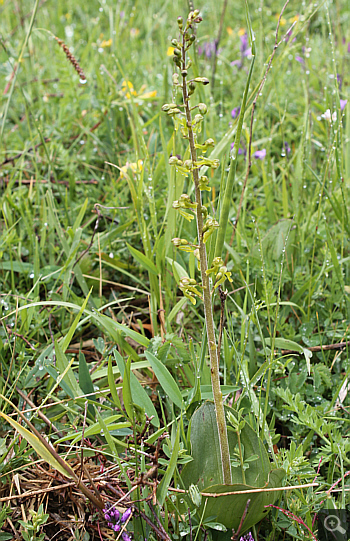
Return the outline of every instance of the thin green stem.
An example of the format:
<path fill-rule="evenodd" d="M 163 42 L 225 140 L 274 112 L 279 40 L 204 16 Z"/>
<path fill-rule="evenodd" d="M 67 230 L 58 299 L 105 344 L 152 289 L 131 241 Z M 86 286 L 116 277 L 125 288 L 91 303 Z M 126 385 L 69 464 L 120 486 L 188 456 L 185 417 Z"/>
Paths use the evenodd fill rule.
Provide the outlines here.
<path fill-rule="evenodd" d="M 241 468 L 242 478 L 243 484 L 246 484 L 246 481 L 244 469 L 244 458 L 243 456 L 241 443 L 240 436 L 240 431 L 238 430 L 236 431 L 238 442 L 239 453 Z"/>
<path fill-rule="evenodd" d="M 201 192 L 199 188 L 199 171 L 196 165 L 197 159 L 197 154 L 195 144 L 195 138 L 192 126 L 192 118 L 187 89 L 186 50 L 185 34 L 183 34 L 182 43 L 182 86 L 183 100 L 188 131 L 188 137 L 193 167 L 192 171 L 195 188 L 195 195 L 197 206 L 196 215 L 200 260 L 200 271 L 202 280 L 204 309 L 209 350 L 212 387 L 216 414 L 223 473 L 223 480 L 225 484 L 231 484 L 232 480 L 229 449 L 225 414 L 220 383 L 219 370 L 219 366 L 213 316 L 209 277 L 206 272 L 208 268 L 206 248 L 203 239 L 203 226 L 202 203 Z"/>
<path fill-rule="evenodd" d="M 1 149 L 2 140 L 10 104 L 18 74 L 23 57 L 29 38 L 31 34 L 37 11 L 39 2 L 39 0 L 36 0 L 34 5 L 32 14 L 27 32 L 25 36 L 17 62 L 14 68 L 12 81 L 7 101 L 4 110 L 2 123 L 0 131 L 0 147 Z"/>

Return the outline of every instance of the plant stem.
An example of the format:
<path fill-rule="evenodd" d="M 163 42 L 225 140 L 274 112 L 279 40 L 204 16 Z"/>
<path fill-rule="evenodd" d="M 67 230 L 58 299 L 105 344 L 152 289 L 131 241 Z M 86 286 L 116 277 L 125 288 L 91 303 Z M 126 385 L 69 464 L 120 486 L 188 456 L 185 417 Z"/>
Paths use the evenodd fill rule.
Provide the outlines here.
<path fill-rule="evenodd" d="M 242 478 L 243 484 L 247 484 L 246 483 L 244 468 L 244 460 L 242 452 L 241 442 L 240 437 L 240 432 L 238 429 L 236 432 L 237 435 L 239 452 L 241 468 Z"/>
<path fill-rule="evenodd" d="M 199 188 L 199 171 L 196 166 L 197 156 L 194 133 L 192 129 L 192 119 L 186 80 L 187 79 L 186 62 L 186 43 L 184 33 L 182 39 L 182 76 L 183 82 L 182 86 L 183 100 L 185 110 L 188 132 L 188 136 L 193 167 L 192 173 L 195 186 L 195 197 L 197 205 L 196 216 L 199 245 L 200 263 L 200 271 L 202 280 L 204 309 L 209 350 L 212 387 L 215 407 L 218 431 L 223 474 L 223 482 L 230 485 L 232 481 L 231 473 L 230 458 L 225 414 L 220 386 L 219 367 L 215 334 L 211 297 L 209 277 L 206 272 L 208 268 L 206 248 L 203 239 L 203 226 L 202 203 L 201 192 Z"/>

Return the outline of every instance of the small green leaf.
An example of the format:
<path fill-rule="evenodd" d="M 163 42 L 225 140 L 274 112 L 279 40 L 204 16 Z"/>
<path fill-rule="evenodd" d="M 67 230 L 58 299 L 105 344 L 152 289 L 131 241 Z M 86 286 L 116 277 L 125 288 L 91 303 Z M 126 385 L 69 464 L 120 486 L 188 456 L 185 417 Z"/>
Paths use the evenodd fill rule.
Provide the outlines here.
<path fill-rule="evenodd" d="M 166 259 L 171 266 L 173 271 L 176 282 L 179 283 L 180 279 L 185 277 L 189 278 L 187 271 L 178 263 L 174 260 L 169 257 L 166 257 Z"/>
<path fill-rule="evenodd" d="M 133 418 L 133 406 L 131 390 L 130 383 L 130 374 L 131 358 L 129 358 L 124 371 L 123 384 L 123 399 L 126 412 L 129 419 L 132 420 Z"/>
<path fill-rule="evenodd" d="M 101 415 L 97 409 L 96 410 L 96 416 L 100 426 L 103 432 L 104 437 L 105 437 L 107 442 L 114 457 L 118 456 L 118 454 L 115 443 L 110 433 L 108 428 L 105 423 Z"/>
<path fill-rule="evenodd" d="M 126 243 L 127 246 L 130 252 L 133 256 L 140 264 L 143 268 L 145 268 L 148 272 L 157 276 L 158 272 L 156 267 L 154 263 L 145 255 L 141 252 L 139 251 L 135 248 Z"/>
<path fill-rule="evenodd" d="M 173 402 L 181 409 L 183 405 L 183 401 L 182 396 L 177 384 L 172 376 L 164 364 L 151 353 L 146 350 L 145 355 L 151 366 L 160 384 L 164 391 Z"/>
<path fill-rule="evenodd" d="M 90 290 L 90 291 L 82 305 L 71 326 L 70 327 L 68 332 L 60 344 L 63 352 L 64 354 L 72 339 L 79 322 L 81 317 L 82 316 L 84 312 L 90 296 L 92 290 Z"/>
<path fill-rule="evenodd" d="M 298 352 L 303 354 L 305 358 L 308 373 L 310 376 L 311 370 L 311 365 L 310 360 L 312 356 L 312 352 L 308 349 L 293 341 L 287 339 L 281 338 L 274 338 L 274 346 L 277 348 L 289 350 Z M 266 345 L 270 346 L 273 340 L 269 338 L 265 338 Z"/>
<path fill-rule="evenodd" d="M 59 342 L 55 341 L 56 365 L 64 381 L 69 388 L 71 392 L 69 393 L 72 398 L 76 398 L 83 395 L 83 393 L 78 384 L 73 371 L 71 367 L 73 360 L 69 363 L 65 355 Z"/>
<path fill-rule="evenodd" d="M 176 436 L 172 453 L 167 469 L 163 478 L 157 490 L 157 499 L 160 506 L 163 506 L 171 480 L 176 466 L 177 460 L 178 455 L 180 447 L 180 423 L 177 428 Z"/>
<path fill-rule="evenodd" d="M 94 393 L 94 387 L 91 378 L 88 366 L 86 361 L 85 356 L 82 352 L 79 352 L 79 385 L 84 394 L 88 396 L 89 400 L 96 400 L 96 397 Z M 94 418 L 94 406 L 91 404 L 88 405 L 88 410 L 91 416 Z"/>
<path fill-rule="evenodd" d="M 154 426 L 159 427 L 159 420 L 157 412 L 150 398 L 147 393 L 131 370 L 130 371 L 130 383 L 132 398 L 133 403 L 142 408 L 143 408 L 148 417 L 153 417 L 151 422 Z M 124 370 L 125 364 L 123 359 L 121 355 L 114 349 L 114 356 L 116 360 L 122 377 L 124 377 Z"/>
<path fill-rule="evenodd" d="M 139 344 L 147 348 L 150 342 L 148 338 L 139 333 L 128 328 L 127 326 L 114 321 L 114 320 L 104 315 L 94 312 L 93 314 L 94 318 L 102 325 L 111 337 L 111 338 L 115 339 L 115 334 L 121 331 L 122 333 L 136 341 Z"/>
<path fill-rule="evenodd" d="M 117 391 L 113 371 L 112 361 L 112 357 L 110 356 L 108 360 L 108 383 L 112 398 L 115 404 L 118 408 L 118 409 L 122 411 L 122 407 L 120 401 Z"/>

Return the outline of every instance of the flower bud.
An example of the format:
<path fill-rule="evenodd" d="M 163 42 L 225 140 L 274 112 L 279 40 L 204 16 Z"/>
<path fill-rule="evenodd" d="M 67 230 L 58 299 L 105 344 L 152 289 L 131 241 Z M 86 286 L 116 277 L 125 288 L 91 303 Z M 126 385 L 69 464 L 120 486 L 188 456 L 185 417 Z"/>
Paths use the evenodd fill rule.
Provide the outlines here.
<path fill-rule="evenodd" d="M 174 85 L 179 84 L 179 77 L 178 73 L 174 73 L 172 77 L 172 80 Z"/>
<path fill-rule="evenodd" d="M 199 17 L 198 16 L 200 12 L 197 8 L 196 10 L 193 11 L 193 18 Z"/>
<path fill-rule="evenodd" d="M 175 47 L 179 47 L 179 43 L 177 39 L 176 40 L 175 38 L 171 40 L 171 44 Z"/>
<path fill-rule="evenodd" d="M 194 92 L 196 88 L 194 83 L 192 82 L 191 81 L 188 85 L 188 95 L 191 96 Z"/>
<path fill-rule="evenodd" d="M 168 161 L 169 165 L 183 165 L 183 162 L 176 156 L 171 156 Z"/>
<path fill-rule="evenodd" d="M 185 160 L 184 165 L 185 168 L 186 166 L 186 169 L 191 170 L 193 165 L 193 164 L 192 160 L 188 159 L 190 160 Z"/>
<path fill-rule="evenodd" d="M 180 109 L 176 108 L 172 108 L 166 113 L 169 115 L 174 115 L 180 113 L 181 113 Z"/>
<path fill-rule="evenodd" d="M 200 114 L 196 114 L 194 118 L 193 125 L 195 124 L 199 124 L 203 119 L 204 117 Z"/>
<path fill-rule="evenodd" d="M 206 104 L 202 103 L 199 103 L 198 107 L 200 114 L 205 115 L 207 112 L 207 108 Z"/>
<path fill-rule="evenodd" d="M 205 143 L 208 146 L 215 146 L 215 142 L 214 141 L 212 138 L 210 138 L 206 140 Z"/>
<path fill-rule="evenodd" d="M 208 83 L 210 82 L 208 78 L 204 77 L 197 77 L 192 80 L 195 82 L 201 83 L 204 85 L 210 84 Z"/>
<path fill-rule="evenodd" d="M 186 71 L 188 70 L 182 70 L 181 73 L 182 76 L 185 77 L 186 77 L 188 72 Z"/>
<path fill-rule="evenodd" d="M 181 52 L 180 49 L 176 48 L 175 48 L 173 52 L 174 55 L 177 56 L 181 56 Z"/>
<path fill-rule="evenodd" d="M 179 28 L 182 29 L 183 25 L 183 19 L 182 17 L 178 17 L 177 20 Z"/>
<path fill-rule="evenodd" d="M 177 238 L 173 238 L 171 242 L 173 243 L 173 245 L 177 247 L 180 246 L 188 245 L 190 243 L 185 239 Z"/>
<path fill-rule="evenodd" d="M 178 56 L 175 55 L 171 58 L 173 58 L 173 60 L 177 67 L 181 68 L 181 58 Z"/>

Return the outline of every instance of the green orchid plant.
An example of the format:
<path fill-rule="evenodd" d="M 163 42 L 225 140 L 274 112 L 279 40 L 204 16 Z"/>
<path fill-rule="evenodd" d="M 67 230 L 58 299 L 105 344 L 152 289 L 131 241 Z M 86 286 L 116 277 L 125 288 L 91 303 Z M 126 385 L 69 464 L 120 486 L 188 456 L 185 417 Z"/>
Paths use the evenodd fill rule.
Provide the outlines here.
<path fill-rule="evenodd" d="M 182 17 L 178 18 L 179 37 L 172 40 L 174 51 L 173 58 L 176 70 L 172 77 L 176 97 L 180 94 L 181 103 L 174 102 L 163 105 L 162 110 L 173 119 L 175 127 L 188 142 L 190 158 L 183 161 L 178 156 L 171 156 L 169 162 L 178 172 L 191 178 L 194 185 L 195 202 L 186 194 L 182 194 L 179 199 L 173 202 L 173 206 L 183 218 L 189 221 L 196 219 L 197 229 L 197 245 L 185 239 L 176 238 L 172 239 L 173 245 L 183 251 L 192 252 L 198 261 L 200 276 L 199 282 L 192 278 L 181 277 L 179 286 L 185 297 L 195 304 L 197 298 L 203 301 L 210 360 L 211 377 L 219 439 L 224 484 L 231 484 L 231 467 L 225 414 L 220 383 L 218 354 L 213 315 L 213 296 L 216 288 L 227 280 L 232 281 L 230 275 L 221 257 L 215 257 L 209 266 L 206 243 L 219 225 L 218 221 L 208 213 L 208 208 L 202 204 L 202 192 L 210 191 L 209 180 L 203 173 L 202 167 L 216 169 L 220 166 L 219 159 L 210 159 L 205 156 L 206 151 L 216 145 L 211 137 L 202 143 L 198 140 L 204 118 L 207 112 L 207 107 L 204 103 L 192 104 L 192 100 L 198 85 L 207 85 L 210 81 L 204 77 L 190 77 L 191 60 L 187 56 L 196 39 L 195 28 L 201 21 L 199 9 L 189 12 L 186 22 Z"/>

